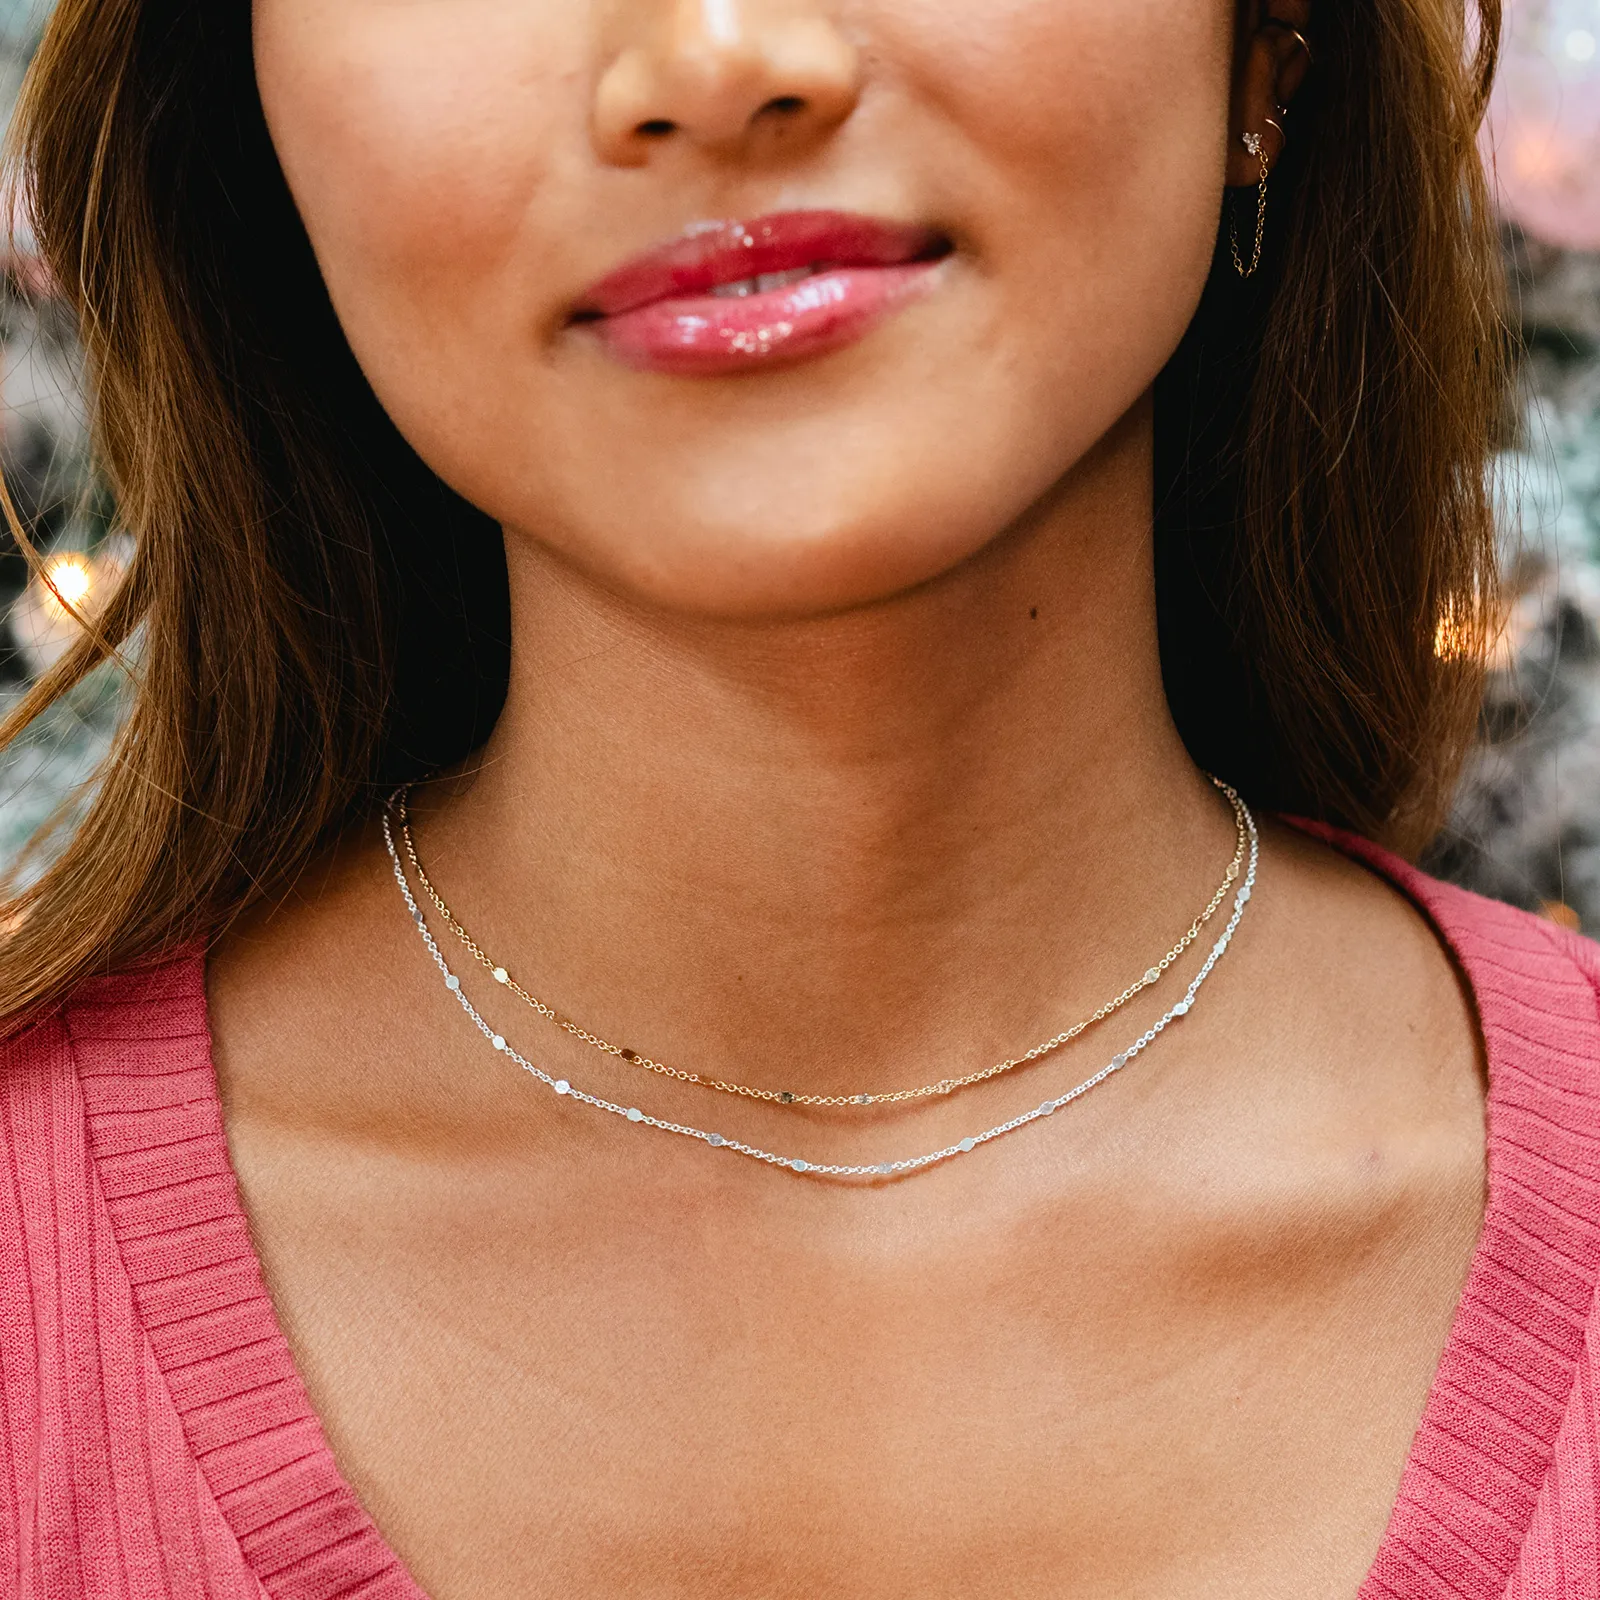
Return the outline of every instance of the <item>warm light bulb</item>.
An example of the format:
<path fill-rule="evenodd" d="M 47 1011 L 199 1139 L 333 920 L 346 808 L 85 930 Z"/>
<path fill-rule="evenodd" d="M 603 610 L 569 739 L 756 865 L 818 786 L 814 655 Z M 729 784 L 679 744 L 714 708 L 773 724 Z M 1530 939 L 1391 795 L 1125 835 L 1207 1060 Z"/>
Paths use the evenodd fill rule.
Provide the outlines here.
<path fill-rule="evenodd" d="M 79 607 L 87 596 L 92 585 L 92 579 L 86 563 L 76 558 L 66 558 L 53 563 L 45 570 L 52 590 L 50 597 L 58 609 L 64 606 Z"/>

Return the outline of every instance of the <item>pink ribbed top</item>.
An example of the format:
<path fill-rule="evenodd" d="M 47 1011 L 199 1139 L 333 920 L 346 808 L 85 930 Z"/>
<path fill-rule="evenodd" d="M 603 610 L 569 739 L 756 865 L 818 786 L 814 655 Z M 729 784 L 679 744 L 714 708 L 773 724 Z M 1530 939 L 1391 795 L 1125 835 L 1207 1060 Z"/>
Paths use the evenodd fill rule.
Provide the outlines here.
<path fill-rule="evenodd" d="M 193 951 L 159 968 L 88 983 L 69 1005 L 0 1049 L 0 1595 L 36 1600 L 420 1600 L 420 1592 L 339 1473 L 269 1301 L 228 1158 L 209 1045 L 202 955 Z M 1430 881 L 1367 845 L 1338 841 L 1382 870 L 1427 911 L 1471 978 L 1489 1057 L 1489 1203 L 1481 1240 L 1382 1543 L 1359 1600 L 1600 1600 L 1600 1310 L 1600 950 L 1533 918 Z"/>

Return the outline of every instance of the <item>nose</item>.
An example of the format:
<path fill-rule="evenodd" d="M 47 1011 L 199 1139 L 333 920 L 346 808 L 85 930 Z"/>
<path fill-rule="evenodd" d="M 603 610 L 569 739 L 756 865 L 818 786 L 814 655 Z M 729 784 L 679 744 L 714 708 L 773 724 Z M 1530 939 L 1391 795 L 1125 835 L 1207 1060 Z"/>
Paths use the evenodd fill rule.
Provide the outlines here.
<path fill-rule="evenodd" d="M 833 22 L 804 0 L 640 0 L 629 6 L 639 38 L 627 42 L 605 70 L 595 91 L 593 142 L 602 159 L 615 165 L 642 166 L 663 146 L 686 143 L 719 154 L 740 155 L 760 145 L 789 152 L 813 145 L 844 122 L 854 110 L 860 95 L 860 57 Z"/>

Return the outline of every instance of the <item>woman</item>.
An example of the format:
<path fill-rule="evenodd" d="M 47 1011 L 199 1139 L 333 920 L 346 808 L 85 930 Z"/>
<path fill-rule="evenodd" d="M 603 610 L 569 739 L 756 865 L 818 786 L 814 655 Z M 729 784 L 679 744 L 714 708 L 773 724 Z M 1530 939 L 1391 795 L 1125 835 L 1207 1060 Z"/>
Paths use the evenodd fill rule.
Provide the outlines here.
<path fill-rule="evenodd" d="M 139 552 L 123 589 L 13 727 L 115 651 L 135 683 L 127 728 L 95 803 L 51 870 L 16 896 L 0 965 L 10 1024 L 0 1081 L 4 1574 L 24 1596 L 1254 1596 L 1596 1595 L 1595 1285 L 1600 1269 L 1600 963 L 1585 942 L 1426 880 L 1403 863 L 1437 828 L 1472 723 L 1494 584 L 1484 468 L 1505 401 L 1494 236 L 1474 145 L 1499 19 L 1427 0 L 1123 0 L 341 0 L 62 0 L 27 92 L 20 139 L 37 231 L 94 359 L 99 446 Z"/>

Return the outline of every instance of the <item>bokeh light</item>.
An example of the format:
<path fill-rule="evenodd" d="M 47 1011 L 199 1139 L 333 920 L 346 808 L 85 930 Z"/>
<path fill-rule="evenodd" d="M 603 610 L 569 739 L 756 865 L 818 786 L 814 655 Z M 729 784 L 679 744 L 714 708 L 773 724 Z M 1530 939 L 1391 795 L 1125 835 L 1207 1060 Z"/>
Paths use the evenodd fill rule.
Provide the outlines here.
<path fill-rule="evenodd" d="M 1600 0 L 1509 0 L 1506 10 L 1502 62 L 1485 131 L 1485 148 L 1495 168 L 1500 205 L 1507 216 L 1541 239 L 1571 249 L 1600 250 Z"/>

